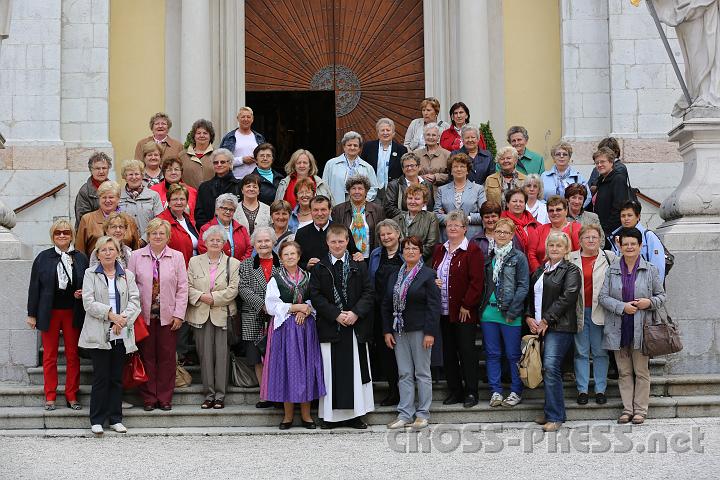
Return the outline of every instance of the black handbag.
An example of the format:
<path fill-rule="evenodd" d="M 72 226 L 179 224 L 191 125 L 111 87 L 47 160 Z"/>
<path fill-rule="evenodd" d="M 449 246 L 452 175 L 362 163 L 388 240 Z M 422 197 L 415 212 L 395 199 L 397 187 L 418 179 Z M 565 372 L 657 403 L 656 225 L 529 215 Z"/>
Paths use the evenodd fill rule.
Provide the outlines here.
<path fill-rule="evenodd" d="M 652 357 L 667 355 L 681 351 L 683 347 L 678 326 L 667 313 L 664 305 L 657 309 L 651 311 L 649 322 L 646 317 L 643 327 L 643 337 L 642 350 L 643 354 Z"/>

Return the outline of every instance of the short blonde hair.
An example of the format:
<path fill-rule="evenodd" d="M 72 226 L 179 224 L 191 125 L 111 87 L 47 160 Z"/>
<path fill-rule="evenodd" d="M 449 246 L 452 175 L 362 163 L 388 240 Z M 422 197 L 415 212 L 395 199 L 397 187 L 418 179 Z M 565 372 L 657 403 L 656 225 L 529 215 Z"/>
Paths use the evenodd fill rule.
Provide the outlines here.
<path fill-rule="evenodd" d="M 172 122 L 167 114 L 163 112 L 157 112 L 150 118 L 149 122 L 149 126 L 152 131 L 154 124 L 157 120 L 162 119 L 166 120 L 168 126 L 168 130 L 172 128 Z"/>
<path fill-rule="evenodd" d="M 313 176 L 317 174 L 318 170 L 317 163 L 312 153 L 307 150 L 303 149 L 297 149 L 291 156 L 288 162 L 285 166 L 285 170 L 288 176 L 296 172 L 295 165 L 297 161 L 301 155 L 305 155 L 308 157 L 310 165 L 309 176 Z"/>
<path fill-rule="evenodd" d="M 106 194 L 111 192 L 115 194 L 119 199 L 121 192 L 120 186 L 116 181 L 106 180 L 97 188 L 97 192 L 98 198 Z"/>
<path fill-rule="evenodd" d="M 49 230 L 49 233 L 51 241 L 54 245 L 54 234 L 56 230 L 61 229 L 69 229 L 71 232 L 71 240 L 75 238 L 75 230 L 72 224 L 68 218 L 62 217 L 54 221 Z"/>
<path fill-rule="evenodd" d="M 97 258 L 98 256 L 99 250 L 108 243 L 112 243 L 117 251 L 118 255 L 120 255 L 121 251 L 120 245 L 118 241 L 112 237 L 106 235 L 102 236 L 96 241 L 93 252 Z"/>
<path fill-rule="evenodd" d="M 468 227 L 468 221 L 467 214 L 462 210 L 453 210 L 447 214 L 445 221 L 446 225 L 452 221 L 455 222 L 460 222 L 463 227 L 466 228 Z"/>
<path fill-rule="evenodd" d="M 517 226 L 516 225 L 511 219 L 505 217 L 501 217 L 503 218 L 498 219 L 495 226 L 495 230 L 497 230 L 497 226 L 504 225 L 508 227 L 513 235 L 515 234 Z"/>
<path fill-rule="evenodd" d="M 126 229 L 130 227 L 130 217 L 127 216 L 127 214 L 120 212 L 111 212 L 105 219 L 103 223 L 103 232 L 108 236 L 108 230 L 110 226 L 114 221 L 119 219 L 124 225 Z"/>
<path fill-rule="evenodd" d="M 164 228 L 169 241 L 171 233 L 171 228 L 170 223 L 166 220 L 156 217 L 149 222 L 146 228 L 146 231 L 148 235 L 153 232 L 161 228 Z"/>
<path fill-rule="evenodd" d="M 573 153 L 573 148 L 571 144 L 567 142 L 560 142 L 553 146 L 551 150 L 551 156 L 553 156 L 554 157 L 558 150 L 564 150 L 567 152 L 569 157 L 571 158 Z"/>
<path fill-rule="evenodd" d="M 500 162 L 498 161 L 507 154 L 510 153 L 515 160 L 517 161 L 518 159 L 518 155 L 517 151 L 514 147 L 510 146 L 506 146 L 499 149 L 498 150 L 495 158 L 496 162 Z"/>
<path fill-rule="evenodd" d="M 564 244 L 566 252 L 563 258 L 567 260 L 569 258 L 569 254 L 572 248 L 571 240 L 567 233 L 563 232 L 551 232 L 546 239 L 545 243 L 546 259 L 547 257 L 548 246 L 552 243 L 557 243 Z"/>
<path fill-rule="evenodd" d="M 145 165 L 143 161 L 132 159 L 130 160 L 124 160 L 121 170 L 121 174 L 122 178 L 125 178 L 127 171 L 133 171 L 138 170 L 142 174 L 144 173 Z"/>
<path fill-rule="evenodd" d="M 239 108 L 236 116 L 239 116 L 241 112 L 246 111 L 250 113 L 250 114 L 254 116 L 254 113 L 252 109 L 248 106 L 243 106 Z"/>
<path fill-rule="evenodd" d="M 142 149 L 142 155 L 143 159 L 142 160 L 144 164 L 144 159 L 147 154 L 156 151 L 162 156 L 163 152 L 163 148 L 159 144 L 152 140 L 143 144 Z"/>
<path fill-rule="evenodd" d="M 522 185 L 523 191 L 527 187 L 534 184 L 538 186 L 538 190 L 537 199 L 544 199 L 544 185 L 541 176 L 538 174 L 534 173 L 527 175 L 525 180 Z"/>
<path fill-rule="evenodd" d="M 581 227 L 579 233 L 579 239 L 582 239 L 583 236 L 590 231 L 595 231 L 599 235 L 601 240 L 603 240 L 603 232 L 600 224 L 590 223 L 591 224 L 586 224 Z"/>

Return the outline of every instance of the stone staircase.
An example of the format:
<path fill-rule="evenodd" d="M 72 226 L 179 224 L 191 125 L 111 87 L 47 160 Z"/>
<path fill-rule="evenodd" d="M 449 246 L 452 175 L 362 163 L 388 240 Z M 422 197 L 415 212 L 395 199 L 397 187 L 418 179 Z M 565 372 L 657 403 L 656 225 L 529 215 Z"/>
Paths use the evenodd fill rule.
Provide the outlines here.
<path fill-rule="evenodd" d="M 259 388 L 244 388 L 229 386 L 226 398 L 226 408 L 221 410 L 200 410 L 203 398 L 199 367 L 191 366 L 187 369 L 193 375 L 193 385 L 175 389 L 172 410 L 147 412 L 138 407 L 124 410 L 124 423 L 130 428 L 231 427 L 274 427 L 282 420 L 282 414 L 280 409 L 256 409 L 255 404 L 259 399 Z M 88 413 L 92 369 L 87 360 L 82 360 L 79 398 L 84 410 L 76 411 L 64 407 L 63 387 L 58 388 L 58 410 L 48 412 L 43 409 L 44 401 L 42 367 L 27 368 L 28 383 L 22 384 L 0 384 L 0 430 L 29 429 L 85 429 L 89 426 Z M 665 375 L 665 359 L 652 359 L 651 364 L 651 389 L 650 418 L 664 418 L 720 416 L 720 375 Z M 490 408 L 487 404 L 490 394 L 486 383 L 480 383 L 480 404 L 470 409 L 464 409 L 461 405 L 443 406 L 442 401 L 448 392 L 443 380 L 433 384 L 433 400 L 431 415 L 433 423 L 524 422 L 531 421 L 542 412 L 543 388 L 524 391 L 522 403 L 513 408 Z M 596 405 L 591 397 L 589 405 L 581 406 L 575 402 L 576 392 L 574 382 L 564 382 L 568 420 L 591 420 L 614 419 L 620 414 L 621 404 L 616 380 L 609 380 L 607 389 L 608 401 L 607 405 Z M 377 407 L 375 411 L 368 414 L 365 420 L 372 425 L 385 424 L 396 417 L 395 407 Z M 388 387 L 386 382 L 374 382 L 376 401 L 383 399 Z M 59 370 L 59 385 L 64 385 L 65 367 L 61 350 Z M 128 392 L 124 398 L 135 405 L 142 404 L 136 392 Z M 484 361 L 479 367 L 484 371 Z"/>

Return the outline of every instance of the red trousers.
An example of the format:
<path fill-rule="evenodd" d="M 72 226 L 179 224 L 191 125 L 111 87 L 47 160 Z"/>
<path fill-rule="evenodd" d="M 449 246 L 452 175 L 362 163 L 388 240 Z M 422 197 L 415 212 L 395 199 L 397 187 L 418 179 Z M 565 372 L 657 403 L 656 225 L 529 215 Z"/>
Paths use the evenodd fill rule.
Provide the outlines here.
<path fill-rule="evenodd" d="M 171 330 L 171 324 L 162 327 L 159 320 L 151 320 L 148 327 L 149 337 L 139 343 L 138 346 L 147 376 L 149 380 L 138 388 L 144 404 L 171 404 L 175 386 L 176 370 L 176 332 Z"/>
<path fill-rule="evenodd" d="M 61 310 L 52 309 L 49 330 L 41 333 L 43 348 L 43 361 L 44 389 L 46 401 L 55 401 L 58 382 L 57 362 L 60 330 L 63 332 L 67 367 L 65 391 L 66 401 L 73 402 L 77 401 L 77 393 L 79 388 L 80 370 L 80 360 L 78 354 L 78 343 L 80 331 L 73 326 L 73 309 Z"/>

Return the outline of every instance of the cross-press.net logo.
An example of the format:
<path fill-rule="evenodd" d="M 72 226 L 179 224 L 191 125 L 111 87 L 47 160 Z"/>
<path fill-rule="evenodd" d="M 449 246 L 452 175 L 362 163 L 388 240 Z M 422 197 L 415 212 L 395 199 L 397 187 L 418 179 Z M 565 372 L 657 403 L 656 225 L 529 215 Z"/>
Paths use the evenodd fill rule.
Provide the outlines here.
<path fill-rule="evenodd" d="M 675 453 L 704 453 L 704 433 L 700 427 L 679 426 L 676 432 L 654 432 L 646 427 L 638 428 L 631 425 L 581 425 L 570 428 L 563 428 L 555 432 L 546 433 L 536 426 L 506 429 L 500 424 L 468 424 L 462 425 L 438 424 L 419 431 L 409 430 L 389 430 L 385 436 L 386 443 L 391 450 L 398 453 L 428 453 L 432 452 L 447 453 L 457 452 L 468 453 L 498 453 L 508 449 L 514 449 L 526 453 L 542 452 L 551 453 L 585 453 L 590 454 L 613 453 L 648 453 L 652 454 Z"/>

